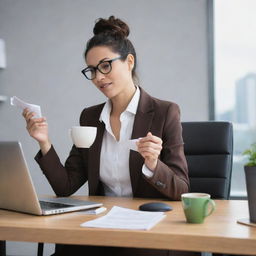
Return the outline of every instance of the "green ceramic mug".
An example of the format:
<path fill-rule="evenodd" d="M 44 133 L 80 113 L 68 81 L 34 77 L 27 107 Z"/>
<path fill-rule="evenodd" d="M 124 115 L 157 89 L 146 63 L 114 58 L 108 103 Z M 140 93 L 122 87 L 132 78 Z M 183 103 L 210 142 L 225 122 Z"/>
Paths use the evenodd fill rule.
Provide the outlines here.
<path fill-rule="evenodd" d="M 215 209 L 215 203 L 214 201 L 210 199 L 210 195 L 205 193 L 186 193 L 181 195 L 183 208 L 186 218 L 187 222 L 190 223 L 203 223 L 205 218 L 210 215 L 212 214 Z"/>

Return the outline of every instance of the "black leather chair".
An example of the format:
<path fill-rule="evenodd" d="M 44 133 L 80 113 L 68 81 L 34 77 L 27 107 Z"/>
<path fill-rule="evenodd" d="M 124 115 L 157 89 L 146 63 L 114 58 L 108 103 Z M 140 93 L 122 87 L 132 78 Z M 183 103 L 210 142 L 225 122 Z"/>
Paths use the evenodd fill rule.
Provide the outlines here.
<path fill-rule="evenodd" d="M 211 198 L 218 199 L 229 199 L 230 191 L 232 168 L 233 144 L 233 128 L 231 123 L 227 122 L 211 121 L 205 122 L 182 122 L 185 157 L 186 156 L 189 171 L 190 187 L 190 192 L 199 192 L 211 194 Z M 229 255 L 217 254 L 214 253 L 213 256 L 227 256 Z"/>
<path fill-rule="evenodd" d="M 204 122 L 183 122 L 182 125 L 183 131 L 184 149 L 189 168 L 190 188 L 190 192 L 202 192 L 211 194 L 211 197 L 217 199 L 229 199 L 231 179 L 232 167 L 233 143 L 233 131 L 232 124 L 228 122 L 210 121 Z"/>

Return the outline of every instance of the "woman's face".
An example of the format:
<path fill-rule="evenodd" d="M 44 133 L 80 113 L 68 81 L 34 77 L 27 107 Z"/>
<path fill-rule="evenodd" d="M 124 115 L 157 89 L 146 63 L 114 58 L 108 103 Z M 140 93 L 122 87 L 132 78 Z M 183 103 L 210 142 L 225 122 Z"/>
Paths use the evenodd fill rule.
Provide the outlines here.
<path fill-rule="evenodd" d="M 111 71 L 107 74 L 103 74 L 98 70 L 96 70 L 96 77 L 92 81 L 95 85 L 104 95 L 110 99 L 127 90 L 130 90 L 130 86 L 134 86 L 132 78 L 132 69 L 134 64 L 134 60 L 133 56 L 129 54 L 125 61 L 119 59 L 115 60 L 110 64 L 112 67 Z M 97 46 L 89 50 L 86 57 L 86 62 L 88 66 L 92 67 L 96 67 L 100 63 L 104 61 L 111 60 L 121 56 L 120 55 L 111 51 L 110 47 L 101 46 Z M 103 72 L 105 67 L 104 65 L 101 65 Z M 108 63 L 109 62 L 105 62 L 107 67 Z"/>

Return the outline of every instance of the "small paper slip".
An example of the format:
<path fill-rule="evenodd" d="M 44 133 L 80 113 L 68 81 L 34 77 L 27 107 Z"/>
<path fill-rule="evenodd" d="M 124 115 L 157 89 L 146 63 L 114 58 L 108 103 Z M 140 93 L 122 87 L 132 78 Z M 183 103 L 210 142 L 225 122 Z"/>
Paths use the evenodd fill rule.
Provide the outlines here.
<path fill-rule="evenodd" d="M 116 206 L 114 206 L 105 216 L 97 218 L 97 219 L 80 224 L 82 227 L 103 228 L 123 229 L 136 230 L 148 230 L 162 220 L 166 215 L 162 212 L 149 212 L 133 210 Z"/>
<path fill-rule="evenodd" d="M 129 140 L 126 142 L 129 149 L 136 151 L 138 151 L 138 149 L 136 143 L 139 139 L 131 139 L 133 140 Z"/>
<path fill-rule="evenodd" d="M 106 211 L 107 208 L 103 207 L 98 207 L 100 208 L 91 209 L 77 212 L 78 214 L 93 215 L 97 215 L 105 211 Z"/>
<path fill-rule="evenodd" d="M 35 118 L 39 118 L 42 117 L 41 111 L 41 107 L 39 105 L 35 105 L 33 104 L 27 103 L 18 98 L 19 97 L 14 96 L 10 98 L 10 103 L 13 107 L 14 106 L 21 108 L 23 111 L 26 107 L 27 108 L 32 112 L 34 112 L 37 114 L 33 117 Z"/>

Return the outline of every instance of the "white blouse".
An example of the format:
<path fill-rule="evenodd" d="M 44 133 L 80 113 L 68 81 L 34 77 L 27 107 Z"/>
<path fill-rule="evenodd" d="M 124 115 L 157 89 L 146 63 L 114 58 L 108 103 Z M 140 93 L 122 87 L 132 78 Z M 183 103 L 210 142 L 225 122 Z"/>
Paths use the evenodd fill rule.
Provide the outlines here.
<path fill-rule="evenodd" d="M 107 101 L 103 109 L 100 117 L 100 121 L 104 122 L 105 126 L 105 130 L 102 144 L 100 160 L 100 179 L 104 187 L 104 191 L 106 196 L 115 196 L 132 197 L 132 189 L 130 177 L 129 164 L 129 159 L 130 149 L 128 146 L 127 140 L 130 140 L 131 138 L 135 115 L 136 114 L 140 96 L 140 91 L 138 87 L 137 87 L 136 91 L 125 111 L 121 114 L 120 119 L 121 124 L 120 135 L 119 141 L 117 141 L 112 131 L 110 123 L 110 115 L 112 106 L 110 100 Z M 143 165 L 143 173 L 149 177 L 153 175 L 151 171 Z"/>

